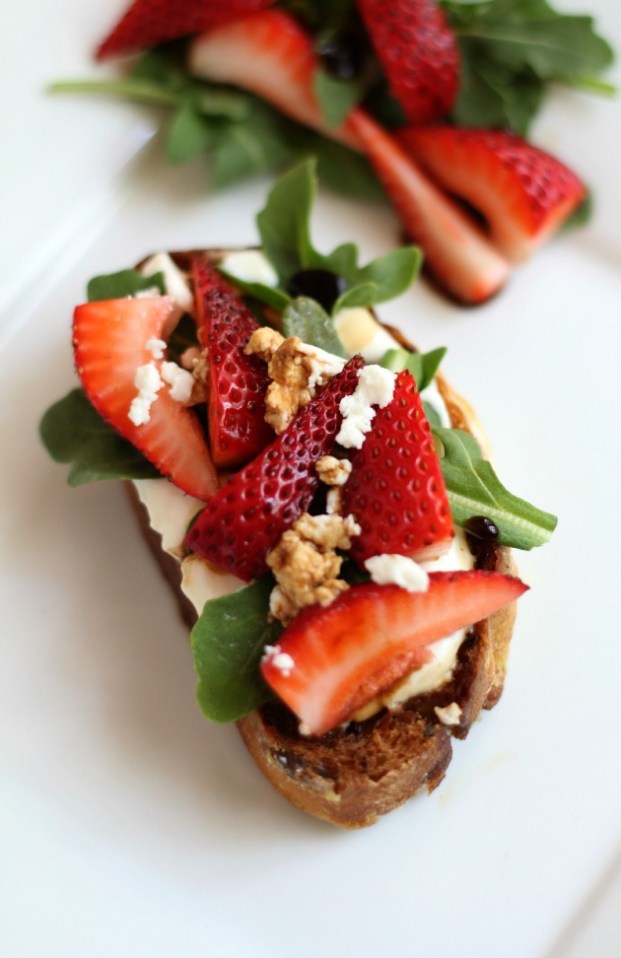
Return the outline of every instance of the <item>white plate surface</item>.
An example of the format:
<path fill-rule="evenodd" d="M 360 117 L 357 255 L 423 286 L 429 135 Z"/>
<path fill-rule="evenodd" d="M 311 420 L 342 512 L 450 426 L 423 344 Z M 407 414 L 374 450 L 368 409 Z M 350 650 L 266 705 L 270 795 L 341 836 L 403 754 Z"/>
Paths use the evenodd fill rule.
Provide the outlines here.
<path fill-rule="evenodd" d="M 432 796 L 413 801 L 370 830 L 346 835 L 306 818 L 283 803 L 257 773 L 232 729 L 210 728 L 195 705 L 193 667 L 175 605 L 135 529 L 120 487 L 111 484 L 71 490 L 37 443 L 37 423 L 44 408 L 73 384 L 68 321 L 90 275 L 126 266 L 154 249 L 250 243 L 268 181 L 256 181 L 220 195 L 209 195 L 200 163 L 183 175 L 164 167 L 143 111 L 86 100 L 50 100 L 39 92 L 47 79 L 92 71 L 85 54 L 122 4 L 25 1 L 10 15 L 3 110 L 14 149 L 3 151 L 2 323 L 0 333 L 2 684 L 1 768 L 3 795 L 0 954 L 5 958 L 295 958 L 320 956 L 414 958 L 617 958 L 621 952 L 619 860 L 621 853 L 621 751 L 617 740 L 620 712 L 618 437 L 621 276 L 621 195 L 617 185 L 621 127 L 618 103 L 560 93 L 535 128 L 536 139 L 566 158 L 594 186 L 598 214 L 587 228 L 551 243 L 492 304 L 470 312 L 444 303 L 423 284 L 382 311 L 425 348 L 448 344 L 445 372 L 476 406 L 492 438 L 500 474 L 513 490 L 560 514 L 559 528 L 548 548 L 519 558 L 532 590 L 521 602 L 506 692 L 500 704 L 459 744 L 446 780 Z M 314 218 L 315 241 L 322 249 L 355 237 L 366 259 L 391 247 L 397 233 L 391 212 L 322 194 Z M 614 0 L 590 0 L 602 29 L 621 49 L 621 30 Z"/>

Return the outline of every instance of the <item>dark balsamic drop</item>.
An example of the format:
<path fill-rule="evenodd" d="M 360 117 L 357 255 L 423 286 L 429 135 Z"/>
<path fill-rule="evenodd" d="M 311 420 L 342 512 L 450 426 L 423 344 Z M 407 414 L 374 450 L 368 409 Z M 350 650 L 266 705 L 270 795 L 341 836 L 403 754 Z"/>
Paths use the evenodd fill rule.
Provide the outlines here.
<path fill-rule="evenodd" d="M 328 270 L 316 268 L 318 269 L 304 269 L 295 274 L 289 281 L 287 290 L 292 297 L 305 296 L 310 297 L 320 304 L 328 313 L 337 299 L 347 288 L 347 283 L 343 278 Z"/>
<path fill-rule="evenodd" d="M 476 567 L 483 569 L 494 568 L 497 548 L 499 543 L 499 530 L 494 521 L 485 516 L 474 516 L 466 522 L 464 529 L 468 546 L 476 561 Z"/>
<path fill-rule="evenodd" d="M 364 57 L 358 37 L 354 32 L 343 31 L 327 38 L 320 44 L 318 52 L 326 72 L 336 79 L 343 81 L 351 80 L 358 76 L 362 70 Z"/>

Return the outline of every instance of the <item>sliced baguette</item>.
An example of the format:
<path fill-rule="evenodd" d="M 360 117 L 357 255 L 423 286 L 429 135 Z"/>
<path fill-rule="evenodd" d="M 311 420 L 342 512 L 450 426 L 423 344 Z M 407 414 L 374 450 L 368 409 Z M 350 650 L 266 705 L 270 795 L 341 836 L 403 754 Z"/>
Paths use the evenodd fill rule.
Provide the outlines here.
<path fill-rule="evenodd" d="M 288 801 L 310 814 L 349 830 L 373 824 L 382 815 L 394 809 L 422 790 L 431 791 L 442 781 L 452 757 L 452 738 L 465 738 L 482 709 L 490 709 L 498 702 L 503 689 L 507 657 L 515 615 L 514 603 L 472 627 L 460 648 L 451 680 L 433 691 L 412 698 L 394 712 L 385 709 L 363 722 L 352 722 L 321 737 L 301 736 L 296 719 L 283 704 L 272 702 L 236 723 L 242 738 L 260 770 Z M 151 529 L 148 515 L 131 483 L 126 484 L 138 522 L 151 549 L 176 596 L 185 622 L 191 627 L 197 619 L 197 612 L 181 590 L 181 563 L 162 549 L 159 535 Z M 436 380 L 454 426 L 468 431 L 486 448 L 486 438 L 471 405 L 451 388 L 441 375 Z M 511 551 L 499 546 L 486 561 L 485 568 L 514 575 L 516 571 Z M 443 724 L 441 710 L 455 703 L 459 708 L 455 724 Z M 171 254 L 178 267 L 187 270 L 195 251 Z M 401 344 L 412 348 L 397 329 L 385 327 Z M 225 250 L 199 251 L 217 262 Z"/>

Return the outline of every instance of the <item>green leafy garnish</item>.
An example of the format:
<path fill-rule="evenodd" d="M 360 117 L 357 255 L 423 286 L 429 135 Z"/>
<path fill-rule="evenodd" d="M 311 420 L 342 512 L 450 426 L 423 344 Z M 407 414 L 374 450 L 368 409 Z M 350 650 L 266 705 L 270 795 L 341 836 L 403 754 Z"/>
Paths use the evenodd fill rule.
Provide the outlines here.
<path fill-rule="evenodd" d="M 427 419 L 431 427 L 433 428 L 442 426 L 442 420 L 440 415 L 435 406 L 426 401 L 423 401 L 423 408 Z"/>
<path fill-rule="evenodd" d="M 335 355 L 345 358 L 346 354 L 342 343 L 336 331 L 333 321 L 316 301 L 307 297 L 298 297 L 286 306 L 282 318 L 282 331 L 285 337 L 297 336 L 305 343 L 313 345 Z"/>
<path fill-rule="evenodd" d="M 557 525 L 556 517 L 541 510 L 509 492 L 501 483 L 490 464 L 483 456 L 479 446 L 473 436 L 461 430 L 435 427 L 433 433 L 440 447 L 439 454 L 453 518 L 456 524 L 462 526 L 473 516 L 484 515 L 492 519 L 499 529 L 501 544 L 527 550 L 546 543 Z"/>
<path fill-rule="evenodd" d="M 368 85 L 364 77 L 357 77 L 350 81 L 337 80 L 321 67 L 315 73 L 313 88 L 321 109 L 324 118 L 330 127 L 337 128 L 342 123 L 353 108 L 362 101 Z"/>
<path fill-rule="evenodd" d="M 612 48 L 595 32 L 593 17 L 558 13 L 544 0 L 482 0 L 478 3 L 459 0 L 441 0 L 441 4 L 458 39 L 461 56 L 461 89 L 453 117 L 457 124 L 487 127 L 507 127 L 522 135 L 527 133 L 531 122 L 539 109 L 550 84 L 558 83 L 605 94 L 613 92 L 611 86 L 599 80 L 599 74 L 613 62 Z"/>
<path fill-rule="evenodd" d="M 287 305 L 291 300 L 291 297 L 281 289 L 254 282 L 248 282 L 239 278 L 234 273 L 230 273 L 225 269 L 221 268 L 218 270 L 246 295 L 259 301 L 279 311 L 284 310 Z"/>
<path fill-rule="evenodd" d="M 259 664 L 266 646 L 275 644 L 282 630 L 280 623 L 268 623 L 269 599 L 274 583 L 271 576 L 266 576 L 239 591 L 207 602 L 191 634 L 195 670 L 198 676 L 197 698 L 202 711 L 212 721 L 220 723 L 234 721 L 252 712 L 272 696 L 260 675 Z"/>
<path fill-rule="evenodd" d="M 190 161 L 200 154 L 207 151 L 214 145 L 215 139 L 213 128 L 206 117 L 202 114 L 193 101 L 189 98 L 182 101 L 173 116 L 167 132 L 165 147 L 166 155 L 169 162 L 174 165 L 180 165 Z"/>
<path fill-rule="evenodd" d="M 441 362 L 447 351 L 445 347 L 440 347 L 427 353 L 420 353 L 398 348 L 388 350 L 381 360 L 380 365 L 394 372 L 398 372 L 404 369 L 410 370 L 420 391 L 424 390 L 433 380 Z"/>
<path fill-rule="evenodd" d="M 157 478 L 159 474 L 134 446 L 119 436 L 96 412 L 81 389 L 76 388 L 48 409 L 40 422 L 40 435 L 43 443 L 54 462 L 71 463 L 67 481 L 70 486 L 101 480 Z"/>
<path fill-rule="evenodd" d="M 171 43 L 147 51 L 133 65 L 127 75 L 111 79 L 58 81 L 49 87 L 49 92 L 108 96 L 143 103 L 170 113 L 164 138 L 166 158 L 173 164 L 187 163 L 203 153 L 211 158 L 210 183 L 214 189 L 224 188 L 253 175 L 281 171 L 298 160 L 312 155 L 317 159 L 319 177 L 327 186 L 351 196 L 382 201 L 383 193 L 368 161 L 358 153 L 286 118 L 275 109 L 251 93 L 197 80 L 189 75 L 183 63 L 184 43 Z"/>
<path fill-rule="evenodd" d="M 87 297 L 89 301 L 124 298 L 145 290 L 157 288 L 163 296 L 166 292 L 164 276 L 161 272 L 146 277 L 134 270 L 123 270 L 112 274 L 97 276 L 90 280 L 87 286 Z"/>
<path fill-rule="evenodd" d="M 370 306 L 397 297 L 410 287 L 420 268 L 422 257 L 418 247 L 402 247 L 375 260 L 364 267 L 358 266 L 358 250 L 354 243 L 343 244 L 328 254 L 323 254 L 314 248 L 310 234 L 310 218 L 316 187 L 316 164 L 311 158 L 295 166 L 280 177 L 270 192 L 265 206 L 256 218 L 264 252 L 278 274 L 281 287 L 286 289 L 289 281 L 300 270 L 317 268 L 328 270 L 342 277 L 350 288 L 335 302 L 334 311 L 349 306 Z"/>

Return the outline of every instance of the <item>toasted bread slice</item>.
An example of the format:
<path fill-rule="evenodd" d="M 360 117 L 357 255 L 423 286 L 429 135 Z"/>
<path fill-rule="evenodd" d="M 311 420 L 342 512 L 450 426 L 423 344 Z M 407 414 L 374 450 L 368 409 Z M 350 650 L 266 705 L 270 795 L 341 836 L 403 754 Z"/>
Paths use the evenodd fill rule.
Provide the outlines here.
<path fill-rule="evenodd" d="M 449 681 L 433 691 L 413 697 L 396 710 L 383 710 L 364 721 L 353 721 L 320 737 L 300 735 L 297 720 L 283 704 L 272 702 L 237 722 L 240 735 L 261 771 L 288 801 L 310 814 L 344 828 L 357 828 L 370 825 L 423 789 L 430 792 L 442 781 L 452 757 L 452 738 L 465 738 L 481 710 L 494 707 L 502 693 L 508 652 L 515 615 L 514 603 L 472 627 L 459 650 L 457 662 Z M 160 536 L 151 529 L 148 515 L 131 483 L 127 487 L 143 533 L 178 600 L 183 619 L 192 627 L 198 614 L 181 590 L 180 562 L 161 548 Z M 485 450 L 487 444 L 484 433 L 469 403 L 438 376 L 437 384 L 454 426 L 472 433 Z M 485 568 L 512 575 L 517 571 L 510 550 L 500 546 L 487 556 Z M 179 267 L 186 270 L 194 252 L 171 254 Z M 385 327 L 401 344 L 412 348 L 397 329 Z M 217 262 L 225 251 L 200 251 Z"/>

